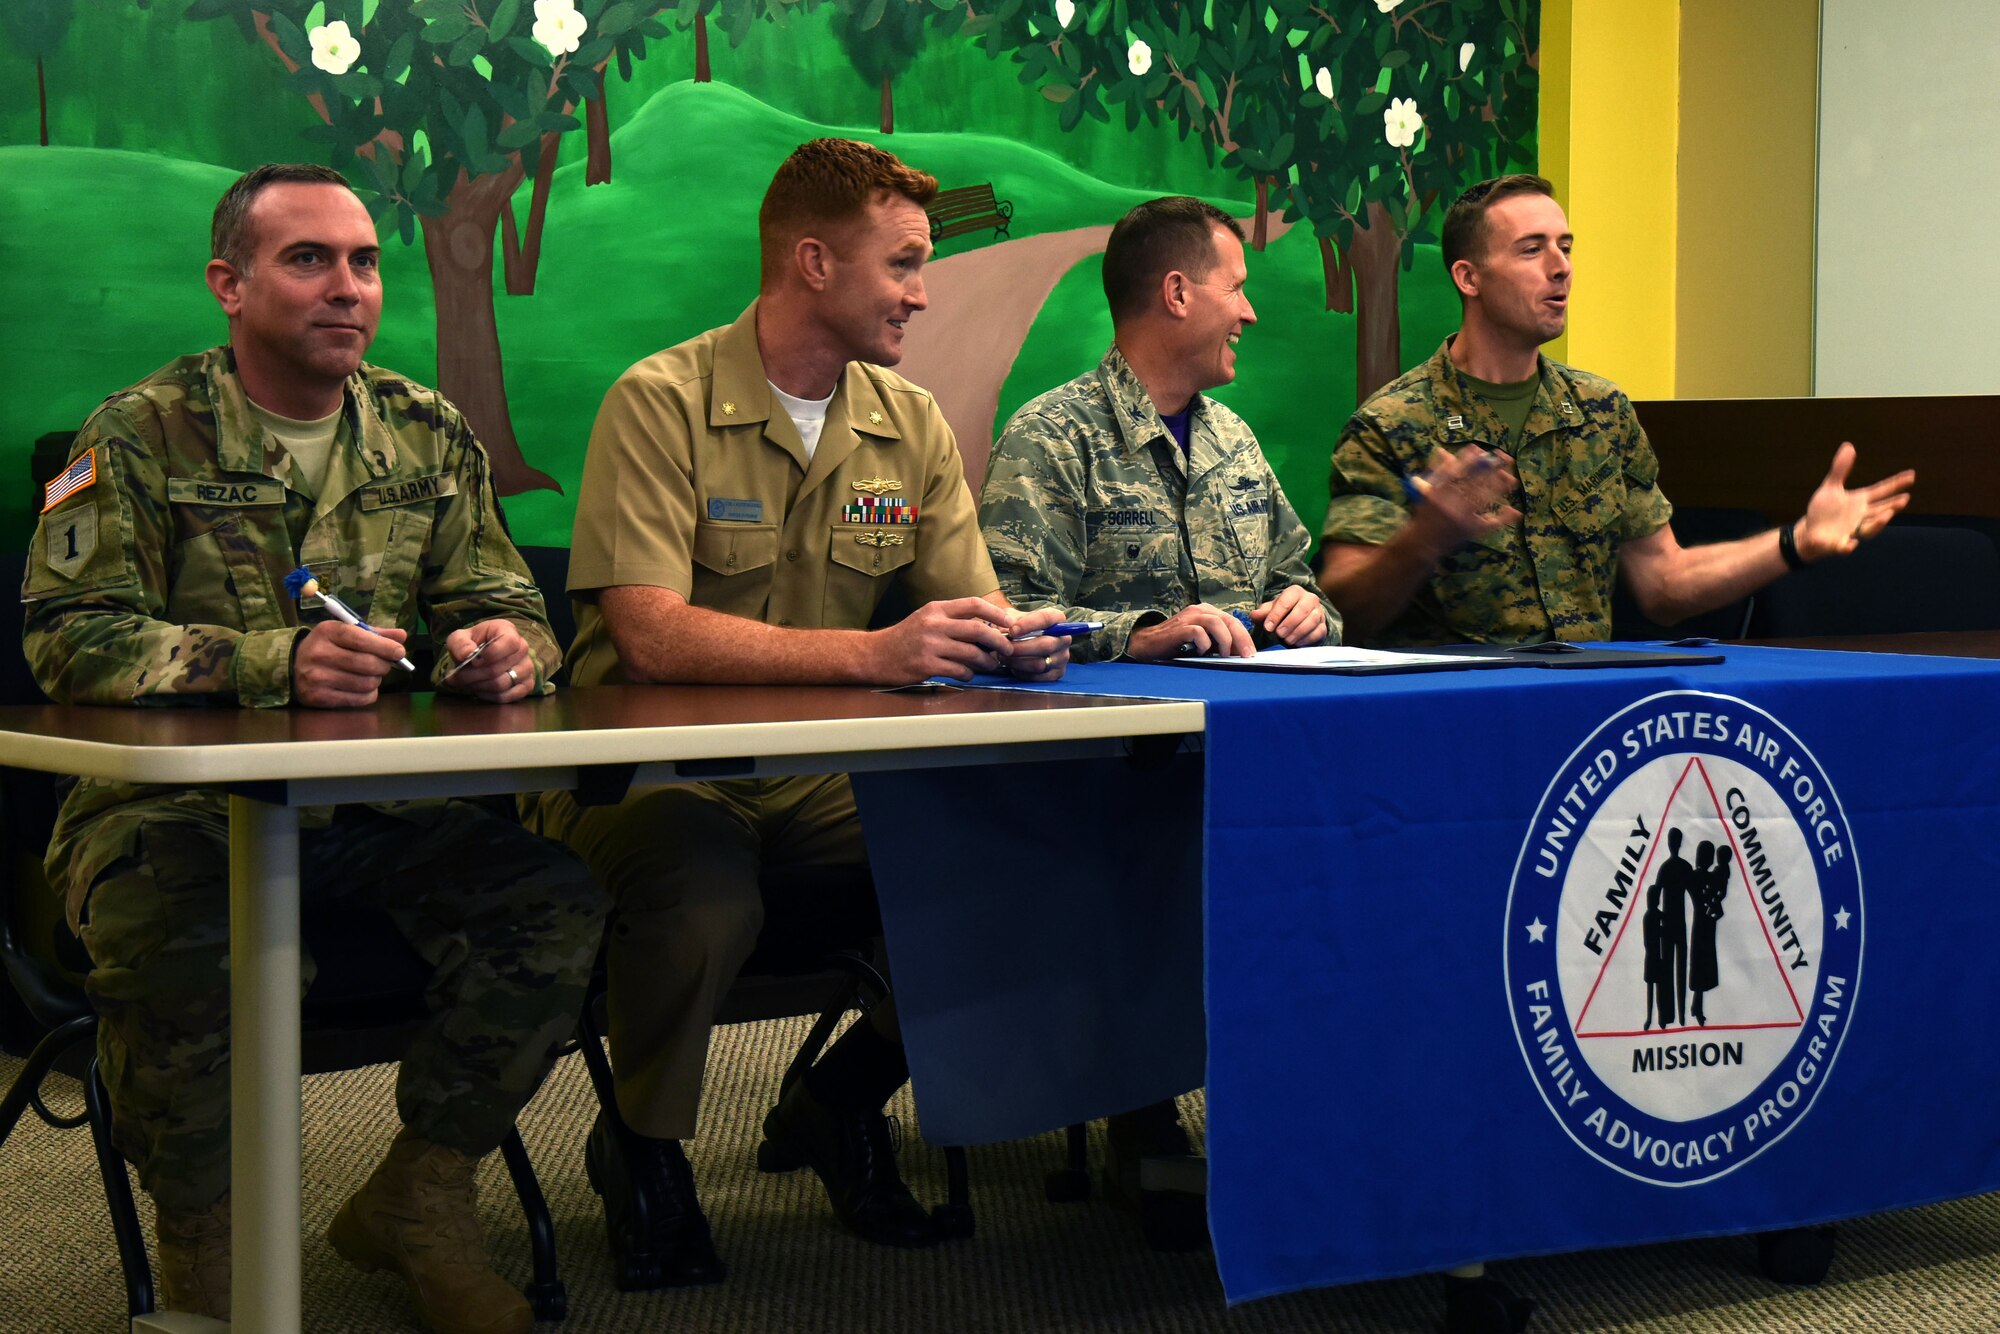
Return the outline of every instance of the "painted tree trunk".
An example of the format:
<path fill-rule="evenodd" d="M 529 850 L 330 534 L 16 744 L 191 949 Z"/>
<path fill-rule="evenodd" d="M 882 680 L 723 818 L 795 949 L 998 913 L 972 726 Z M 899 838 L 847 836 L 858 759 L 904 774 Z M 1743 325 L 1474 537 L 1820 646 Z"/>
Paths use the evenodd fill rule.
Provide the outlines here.
<path fill-rule="evenodd" d="M 1269 179 L 1259 176 L 1255 181 L 1256 195 L 1256 205 L 1251 242 L 1251 249 L 1262 252 L 1267 244 L 1267 222 L 1269 210 Z"/>
<path fill-rule="evenodd" d="M 40 146 L 50 146 L 44 66 L 42 58 L 38 56 L 36 62 L 37 87 L 40 130 Z"/>
<path fill-rule="evenodd" d="M 1354 303 L 1352 269 L 1348 254 L 1339 248 L 1329 236 L 1317 237 L 1322 263 L 1324 284 L 1325 310 L 1347 314 L 1353 313 Z"/>
<path fill-rule="evenodd" d="M 587 146 L 586 187 L 610 182 L 612 175 L 612 154 L 609 140 L 608 117 L 605 101 L 609 84 L 601 85 L 598 96 L 588 100 L 585 105 L 586 119 L 585 129 Z"/>
<path fill-rule="evenodd" d="M 886 73 L 882 76 L 880 90 L 880 129 L 883 134 L 892 134 L 894 130 L 894 118 L 891 77 Z"/>
<path fill-rule="evenodd" d="M 695 43 L 695 67 L 694 82 L 699 83 L 711 82 L 711 74 L 708 36 L 705 15 L 698 12 L 694 21 Z"/>
<path fill-rule="evenodd" d="M 494 239 L 500 213 L 522 176 L 517 169 L 469 180 L 462 177 L 448 199 L 444 216 L 422 218 L 422 234 L 435 297 L 438 356 L 437 386 L 462 411 L 484 445 L 491 460 L 495 489 L 502 496 L 537 489 L 562 490 L 553 478 L 527 464 L 514 433 L 507 403 L 502 358 L 495 317 L 492 275 Z"/>
<path fill-rule="evenodd" d="M 519 239 L 511 200 L 503 202 L 499 211 L 503 238 L 503 267 L 507 293 L 511 296 L 533 295 L 535 288 L 547 207 L 559 146 L 559 135 L 546 133 L 541 140 L 532 189 L 525 241 Z"/>
<path fill-rule="evenodd" d="M 1398 297 L 1401 243 L 1383 205 L 1378 202 L 1368 204 L 1366 229 L 1357 227 L 1349 254 L 1353 272 L 1356 320 L 1357 403 L 1366 401 L 1375 391 L 1401 373 L 1400 324 Z"/>

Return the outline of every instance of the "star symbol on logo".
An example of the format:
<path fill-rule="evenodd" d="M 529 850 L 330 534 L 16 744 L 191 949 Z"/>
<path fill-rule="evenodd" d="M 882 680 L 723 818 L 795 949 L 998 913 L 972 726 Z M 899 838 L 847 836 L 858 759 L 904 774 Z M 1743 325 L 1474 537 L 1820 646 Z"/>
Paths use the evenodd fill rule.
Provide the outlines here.
<path fill-rule="evenodd" d="M 725 401 L 722 405 L 722 413 L 726 416 L 732 416 L 736 414 L 737 410 L 736 404 L 732 401 Z"/>
<path fill-rule="evenodd" d="M 1836 930 L 1847 930 L 1852 914 L 1842 906 L 1834 915 Z"/>
<path fill-rule="evenodd" d="M 882 424 L 884 420 L 883 414 L 878 411 L 871 411 L 868 415 L 869 424 L 878 426 Z"/>
<path fill-rule="evenodd" d="M 1532 943 L 1544 943 L 1544 939 L 1548 926 L 1538 918 L 1527 924 L 1525 928 Z"/>

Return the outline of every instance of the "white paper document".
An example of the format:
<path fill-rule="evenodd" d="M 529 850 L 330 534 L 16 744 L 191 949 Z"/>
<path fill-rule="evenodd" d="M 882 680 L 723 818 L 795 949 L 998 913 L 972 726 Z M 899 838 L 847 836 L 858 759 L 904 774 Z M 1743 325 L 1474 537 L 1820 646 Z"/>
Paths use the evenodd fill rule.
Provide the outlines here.
<path fill-rule="evenodd" d="M 1255 670 L 1346 672 L 1384 671 L 1457 667 L 1470 664 L 1506 662 L 1505 657 L 1390 651 L 1335 645 L 1317 647 L 1264 650 L 1249 658 L 1194 656 L 1171 659 L 1178 665 Z"/>

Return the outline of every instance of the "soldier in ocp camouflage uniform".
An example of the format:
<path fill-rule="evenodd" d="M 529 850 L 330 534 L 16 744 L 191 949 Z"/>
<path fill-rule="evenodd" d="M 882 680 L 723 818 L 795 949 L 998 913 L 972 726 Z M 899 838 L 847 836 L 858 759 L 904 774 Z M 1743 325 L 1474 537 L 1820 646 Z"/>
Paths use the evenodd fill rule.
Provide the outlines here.
<path fill-rule="evenodd" d="M 57 701 L 125 705 L 343 706 L 371 703 L 420 615 L 442 648 L 438 672 L 484 645 L 448 685 L 476 698 L 506 701 L 541 691 L 560 660 L 536 588 L 496 511 L 485 454 L 460 414 L 436 393 L 360 361 L 380 310 L 373 224 L 340 177 L 322 168 L 262 168 L 237 182 L 219 205 L 210 281 L 230 318 L 231 344 L 177 360 L 108 400 L 86 423 L 37 528 L 24 585 L 26 654 L 43 688 Z M 396 1095 L 404 1126 L 382 1166 L 337 1218 L 329 1239 L 351 1260 L 404 1273 L 433 1329 L 527 1330 L 527 1302 L 489 1267 L 473 1210 L 472 1167 L 504 1137 L 571 1028 L 601 933 L 605 898 L 573 855 L 470 803 L 434 800 L 306 811 L 301 822 L 302 894 L 381 907 L 433 968 L 431 1019 L 405 1054 Z M 94 963 L 88 979 L 118 1142 L 159 1207 L 160 1279 L 169 1308 L 227 1317 L 229 1290 L 228 816 L 225 793 L 81 780 L 66 794 L 46 866 Z M 307 627 L 282 581 L 302 563 L 383 635 L 329 622 Z"/>
<path fill-rule="evenodd" d="M 1106 629 L 1074 643 L 1072 655 L 1085 661 L 1253 651 L 1252 635 L 1230 613 L 1246 613 L 1272 642 L 1296 646 L 1339 640 L 1339 618 L 1316 590 L 1307 561 L 1311 541 L 1243 419 L 1201 392 L 1234 379 L 1235 338 L 1256 318 L 1243 291 L 1246 273 L 1240 229 L 1225 213 L 1179 196 L 1138 205 L 1115 227 L 1104 254 L 1105 285 L 1114 316 L 1115 342 L 1096 369 L 1023 405 L 994 446 L 983 491 L 980 521 L 1004 592 L 1017 607 L 1062 607 L 1066 619 L 1102 620 Z"/>
<path fill-rule="evenodd" d="M 1351 418 L 1334 450 L 1319 577 L 1357 639 L 1383 647 L 1609 639 L 1612 580 L 1621 570 L 1643 613 L 1665 624 L 1729 602 L 1810 561 L 1851 551 L 1906 504 L 1911 471 L 1851 491 L 1845 485 L 1855 452 L 1845 443 L 1797 523 L 1733 542 L 1683 549 L 1669 526 L 1672 508 L 1658 486 L 1658 463 L 1628 399 L 1613 383 L 1541 357 L 1538 349 L 1565 328 L 1571 274 L 1569 226 L 1545 179 L 1518 174 L 1473 186 L 1447 212 L 1442 251 L 1465 310 L 1462 327 L 1430 360 L 1376 392 Z"/>
<path fill-rule="evenodd" d="M 1062 608 L 1065 619 L 1103 621 L 1104 629 L 1074 642 L 1072 654 L 1084 660 L 1155 659 L 1192 654 L 1249 655 L 1254 637 L 1233 613 L 1243 613 L 1271 643 L 1301 647 L 1339 639 L 1339 619 L 1315 588 L 1306 561 L 1311 541 L 1242 418 L 1201 392 L 1233 380 L 1236 339 L 1256 315 L 1243 291 L 1247 275 L 1240 226 L 1220 210 L 1193 198 L 1171 197 L 1138 205 L 1113 228 L 1103 259 L 1104 284 L 1114 321 L 1114 343 L 1096 369 L 1027 403 L 1011 420 L 991 453 L 980 519 L 1002 590 L 1014 606 Z M 1115 1202 L 1144 1211 L 1154 1244 L 1179 1250 L 1206 1242 L 1205 1206 L 1200 1196 L 1140 1189 L 1141 1160 L 1191 1152 L 1174 1101 L 1170 1100 L 1109 1118 L 1106 1187 Z"/>

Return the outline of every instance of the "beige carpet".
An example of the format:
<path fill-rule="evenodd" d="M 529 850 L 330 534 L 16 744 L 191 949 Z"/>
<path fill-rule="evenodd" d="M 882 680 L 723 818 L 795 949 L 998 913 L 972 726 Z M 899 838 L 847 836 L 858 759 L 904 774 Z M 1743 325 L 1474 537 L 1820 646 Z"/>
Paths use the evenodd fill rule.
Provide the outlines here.
<path fill-rule="evenodd" d="M 1150 1254 L 1128 1220 L 1100 1202 L 1054 1207 L 1042 1199 L 1042 1174 L 1060 1158 L 1059 1137 L 972 1152 L 977 1237 L 914 1254 L 878 1250 L 838 1232 L 811 1175 L 762 1176 L 753 1169 L 757 1127 L 803 1021 L 724 1029 L 715 1050 L 696 1176 L 732 1276 L 716 1288 L 637 1295 L 618 1294 L 608 1282 L 601 1214 L 582 1173 L 580 1142 L 595 1108 L 580 1058 L 566 1058 L 523 1119 L 524 1133 L 555 1215 L 571 1314 L 565 1325 L 540 1330 L 755 1334 L 788 1331 L 924 1334 L 965 1331 L 1351 1332 L 1430 1331 L 1440 1326 L 1435 1279 L 1373 1283 L 1225 1308 L 1209 1258 Z M 1754 1276 L 1747 1241 L 1719 1239 L 1508 1263 L 1495 1271 L 1542 1301 L 1536 1331 L 1976 1331 L 2000 1330 L 2000 1197 L 1985 1197 L 1846 1224 L 1832 1279 L 1819 1290 L 1780 1290 Z M 54 1133 L 30 1118 L 0 1151 L 0 1330 L 60 1334 L 117 1330 L 122 1322 L 122 1291 L 85 1132 Z M 354 1274 L 319 1239 L 326 1222 L 393 1132 L 386 1067 L 306 1081 L 305 1303 L 308 1331 L 397 1331 L 415 1328 L 395 1280 Z M 484 1174 L 483 1204 L 502 1268 L 526 1279 L 526 1239 L 497 1157 Z M 942 1198 L 941 1157 L 914 1142 L 904 1148 L 905 1169 L 921 1198 Z M 74 1105 L 75 1084 L 61 1081 L 58 1097 Z M 17 1064 L 0 1057 L 0 1077 L 11 1079 Z"/>

